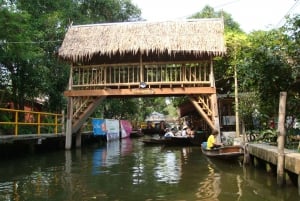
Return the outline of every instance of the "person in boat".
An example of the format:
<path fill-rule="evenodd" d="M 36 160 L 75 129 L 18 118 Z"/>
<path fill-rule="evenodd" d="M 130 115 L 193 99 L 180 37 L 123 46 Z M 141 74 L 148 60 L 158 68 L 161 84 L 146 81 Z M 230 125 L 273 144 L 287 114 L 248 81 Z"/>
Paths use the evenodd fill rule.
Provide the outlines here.
<path fill-rule="evenodd" d="M 219 148 L 219 147 L 223 146 L 223 143 L 218 143 L 217 140 L 218 132 L 217 130 L 213 130 L 210 136 L 208 137 L 207 142 L 207 149 L 210 150 L 215 148 Z"/>
<path fill-rule="evenodd" d="M 181 136 L 187 136 L 187 128 L 189 128 L 185 125 L 184 124 L 182 131 L 181 132 Z"/>
<path fill-rule="evenodd" d="M 195 134 L 195 130 L 192 128 L 188 128 L 187 131 L 187 135 L 188 137 L 192 137 L 193 138 Z"/>
<path fill-rule="evenodd" d="M 166 128 L 166 125 L 164 121 L 160 121 L 159 126 L 159 135 L 161 139 L 163 135 L 164 137 L 164 135 L 166 131 L 165 132 Z"/>
<path fill-rule="evenodd" d="M 173 130 L 171 130 L 168 128 L 165 129 L 166 132 L 164 136 L 165 137 L 174 137 L 174 135 Z"/>

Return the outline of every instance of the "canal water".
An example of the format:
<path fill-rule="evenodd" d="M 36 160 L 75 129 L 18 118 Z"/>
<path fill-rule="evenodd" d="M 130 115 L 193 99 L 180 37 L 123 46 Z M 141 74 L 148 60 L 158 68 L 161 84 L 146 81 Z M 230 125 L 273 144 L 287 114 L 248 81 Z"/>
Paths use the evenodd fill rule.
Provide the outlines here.
<path fill-rule="evenodd" d="M 289 182 L 284 188 L 279 188 L 276 183 L 276 177 L 263 170 L 250 167 L 244 167 L 237 161 L 221 161 L 209 159 L 201 153 L 200 147 L 180 147 L 146 146 L 138 139 L 124 139 L 120 141 L 94 144 L 70 151 L 61 150 L 48 153 L 38 153 L 28 156 L 13 158 L 0 162 L 0 201 L 41 201 L 45 200 L 62 201 L 150 201 L 250 201 L 295 201 L 300 200 L 298 189 Z"/>

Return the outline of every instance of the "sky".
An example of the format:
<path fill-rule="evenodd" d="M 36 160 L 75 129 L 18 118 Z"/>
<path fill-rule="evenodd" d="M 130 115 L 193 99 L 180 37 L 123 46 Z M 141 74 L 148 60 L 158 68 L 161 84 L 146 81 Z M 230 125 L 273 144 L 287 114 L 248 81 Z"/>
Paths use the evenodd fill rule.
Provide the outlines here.
<path fill-rule="evenodd" d="M 214 8 L 215 11 L 224 11 L 232 15 L 233 20 L 240 24 L 241 29 L 248 33 L 255 30 L 267 30 L 279 27 L 285 23 L 284 17 L 288 14 L 292 15 L 296 14 L 300 14 L 300 0 L 131 0 L 133 4 L 140 8 L 142 12 L 142 18 L 148 21 L 160 21 L 184 19 L 202 10 L 207 5 Z"/>

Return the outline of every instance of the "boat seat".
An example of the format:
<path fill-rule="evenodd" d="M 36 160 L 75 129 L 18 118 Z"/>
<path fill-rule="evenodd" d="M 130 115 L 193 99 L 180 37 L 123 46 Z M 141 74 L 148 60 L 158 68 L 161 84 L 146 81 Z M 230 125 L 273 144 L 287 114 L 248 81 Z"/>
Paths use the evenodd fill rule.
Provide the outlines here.
<path fill-rule="evenodd" d="M 206 149 L 207 149 L 207 142 L 205 141 L 206 142 L 202 142 L 201 146 Z"/>

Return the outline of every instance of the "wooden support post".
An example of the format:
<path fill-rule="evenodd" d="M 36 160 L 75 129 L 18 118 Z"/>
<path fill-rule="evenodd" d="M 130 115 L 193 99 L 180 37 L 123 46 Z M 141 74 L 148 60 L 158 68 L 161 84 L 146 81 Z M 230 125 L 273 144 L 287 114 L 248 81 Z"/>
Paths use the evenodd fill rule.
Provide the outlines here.
<path fill-rule="evenodd" d="M 68 100 L 67 114 L 66 131 L 65 148 L 66 149 L 68 150 L 71 149 L 72 141 L 72 126 L 73 110 L 73 102 L 72 97 L 69 97 Z"/>
<path fill-rule="evenodd" d="M 254 167 L 261 169 L 263 168 L 265 171 L 265 162 L 261 159 L 257 157 L 254 157 Z"/>
<path fill-rule="evenodd" d="M 279 109 L 278 128 L 278 140 L 277 138 L 278 144 L 278 153 L 277 172 L 277 184 L 282 187 L 285 182 L 284 175 L 284 168 L 285 160 L 284 149 L 285 129 L 285 119 L 286 103 L 286 99 L 287 93 L 285 92 L 281 92 L 280 94 Z"/>
<path fill-rule="evenodd" d="M 69 150 L 71 149 L 72 141 L 72 129 L 73 111 L 73 99 L 72 97 L 68 97 L 67 114 L 66 130 L 65 145 L 65 149 Z M 68 88 L 70 90 L 72 90 L 72 85 L 73 81 L 72 77 L 73 69 L 72 71 L 73 66 L 71 64 L 70 69 L 70 75 L 69 79 Z"/>
<path fill-rule="evenodd" d="M 298 195 L 300 195 L 300 175 L 298 175 L 297 183 L 298 187 Z"/>
<path fill-rule="evenodd" d="M 218 130 L 219 134 L 218 137 L 218 141 L 221 142 L 220 124 L 219 123 L 218 107 L 217 102 L 217 96 L 216 94 L 212 94 L 211 97 L 211 106 L 213 121 L 215 129 Z"/>
<path fill-rule="evenodd" d="M 76 132 L 76 148 L 80 148 L 81 146 L 82 141 L 81 138 L 81 130 L 80 128 L 78 132 Z"/>
<path fill-rule="evenodd" d="M 219 134 L 217 139 L 218 139 L 219 143 L 221 140 L 220 125 L 219 120 L 218 105 L 217 94 L 215 93 L 213 94 L 212 94 L 210 98 L 211 102 L 212 117 L 212 121 L 213 119 L 215 129 L 218 130 Z M 214 74 L 213 69 L 213 60 L 211 56 L 210 61 L 210 77 L 211 87 L 215 88 L 216 87 L 215 82 Z"/>
<path fill-rule="evenodd" d="M 244 165 L 249 164 L 251 163 L 251 157 L 249 153 L 248 146 L 248 142 L 247 144 L 243 144 L 245 145 L 244 148 L 244 154 L 243 163 Z M 253 162 L 252 160 L 252 164 Z M 252 159 L 253 160 L 253 157 Z"/>
<path fill-rule="evenodd" d="M 142 58 L 142 54 L 140 51 L 140 82 L 144 82 L 144 71 Z"/>

